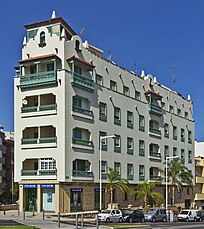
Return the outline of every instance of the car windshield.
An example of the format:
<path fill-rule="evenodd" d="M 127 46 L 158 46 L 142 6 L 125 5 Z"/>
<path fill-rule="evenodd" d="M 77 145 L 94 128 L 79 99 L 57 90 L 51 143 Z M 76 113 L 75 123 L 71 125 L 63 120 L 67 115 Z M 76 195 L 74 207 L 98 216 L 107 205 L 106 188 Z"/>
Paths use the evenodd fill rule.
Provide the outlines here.
<path fill-rule="evenodd" d="M 181 214 L 186 214 L 184 215 L 188 214 L 188 211 L 181 211 L 180 215 Z"/>
<path fill-rule="evenodd" d="M 102 213 L 106 214 L 110 214 L 111 212 L 111 210 L 103 210 Z"/>
<path fill-rule="evenodd" d="M 124 215 L 130 215 L 134 212 L 133 211 L 127 210 L 125 212 L 124 210 Z"/>
<path fill-rule="evenodd" d="M 149 209 L 147 213 L 148 214 L 154 214 L 156 211 L 156 209 Z"/>

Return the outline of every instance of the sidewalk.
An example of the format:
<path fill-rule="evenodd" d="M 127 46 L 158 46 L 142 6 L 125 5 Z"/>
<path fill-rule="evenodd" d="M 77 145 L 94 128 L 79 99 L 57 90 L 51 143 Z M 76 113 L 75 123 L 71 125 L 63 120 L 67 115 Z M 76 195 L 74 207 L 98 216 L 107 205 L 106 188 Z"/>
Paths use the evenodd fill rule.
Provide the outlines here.
<path fill-rule="evenodd" d="M 52 217 L 51 214 L 47 213 L 45 213 L 45 220 L 43 220 L 43 216 L 42 213 L 35 213 L 34 217 L 32 214 L 32 212 L 26 212 L 25 216 L 25 220 L 23 220 L 23 216 L 22 214 L 18 215 L 18 211 L 14 210 L 10 210 L 12 211 L 6 211 L 5 216 L 3 211 L 0 212 L 0 220 L 4 220 L 9 219 L 20 223 L 26 225 L 33 226 L 44 229 L 55 229 L 59 228 L 58 226 L 57 217 Z M 75 219 L 68 219 L 63 217 L 59 220 L 61 220 L 60 227 L 61 228 L 73 229 L 77 227 L 75 225 L 76 223 Z M 88 225 L 85 223 L 87 222 L 85 218 L 84 223 L 84 229 L 91 229 L 96 228 L 95 221 L 92 220 L 92 224 Z M 78 228 L 81 228 L 80 225 L 81 222 L 79 218 L 79 224 Z M 105 228 L 102 226 L 100 226 L 100 229 Z"/>

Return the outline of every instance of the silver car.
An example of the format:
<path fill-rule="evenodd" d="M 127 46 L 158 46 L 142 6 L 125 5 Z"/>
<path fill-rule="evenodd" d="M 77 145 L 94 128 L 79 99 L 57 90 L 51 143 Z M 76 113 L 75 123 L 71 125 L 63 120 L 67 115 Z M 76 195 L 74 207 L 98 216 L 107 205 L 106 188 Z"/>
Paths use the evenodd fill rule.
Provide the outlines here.
<path fill-rule="evenodd" d="M 167 220 L 166 209 L 162 208 L 150 208 L 147 213 L 144 214 L 145 220 L 146 221 L 153 221 L 151 222 L 161 221 L 166 222 Z"/>
<path fill-rule="evenodd" d="M 122 212 L 120 210 L 116 209 L 108 209 L 104 210 L 100 213 L 98 215 L 98 220 L 101 221 L 108 222 L 106 223 L 113 222 L 122 222 L 123 220 Z"/>

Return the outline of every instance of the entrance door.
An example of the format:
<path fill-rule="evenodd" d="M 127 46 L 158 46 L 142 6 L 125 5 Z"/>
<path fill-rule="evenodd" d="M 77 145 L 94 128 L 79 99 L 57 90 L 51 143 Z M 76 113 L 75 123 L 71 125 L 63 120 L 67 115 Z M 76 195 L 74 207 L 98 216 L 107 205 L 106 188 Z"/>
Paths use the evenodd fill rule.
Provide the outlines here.
<path fill-rule="evenodd" d="M 98 189 L 95 189 L 95 209 L 97 209 L 98 210 L 100 206 L 100 193 Z M 102 192 L 103 190 L 102 195 L 102 207 L 104 210 L 105 206 L 105 200 L 104 196 L 105 196 L 103 189 Z"/>
<path fill-rule="evenodd" d="M 43 206 L 42 206 L 45 211 L 55 211 L 55 190 L 53 189 L 43 189 L 42 194 L 42 200 Z"/>
<path fill-rule="evenodd" d="M 28 211 L 33 211 L 33 205 L 34 207 L 35 212 L 37 209 L 37 190 L 32 188 L 27 188 L 29 189 L 25 189 L 25 210 Z"/>

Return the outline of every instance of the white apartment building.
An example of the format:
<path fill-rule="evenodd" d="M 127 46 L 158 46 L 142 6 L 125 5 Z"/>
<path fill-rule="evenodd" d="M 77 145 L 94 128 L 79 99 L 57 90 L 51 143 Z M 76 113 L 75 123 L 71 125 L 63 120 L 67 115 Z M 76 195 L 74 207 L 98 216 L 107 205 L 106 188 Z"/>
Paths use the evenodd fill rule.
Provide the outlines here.
<path fill-rule="evenodd" d="M 106 190 L 108 166 L 117 169 L 123 178 L 127 178 L 133 187 L 147 179 L 157 182 L 161 175 L 159 171 L 165 167 L 165 155 L 174 156 L 179 155 L 183 163 L 194 173 L 194 129 L 193 108 L 191 100 L 183 98 L 180 94 L 158 83 L 152 75 L 146 75 L 143 71 L 141 77 L 102 57 L 103 51 L 91 45 L 87 41 L 83 42 L 81 38 L 61 17 L 57 18 L 53 15 L 52 19 L 32 24 L 26 25 L 27 35 L 23 40 L 22 57 L 16 69 L 16 75 L 14 79 L 15 101 L 15 182 L 19 182 L 20 210 L 31 209 L 31 200 L 33 200 L 37 211 L 47 210 L 45 211 L 66 212 L 80 210 L 91 210 L 99 208 L 99 142 L 100 136 L 116 135 L 116 139 L 108 139 L 102 142 L 102 158 L 103 208 L 111 200 Z M 131 195 L 124 195 L 115 189 L 114 196 L 114 201 L 119 203 L 122 208 L 130 203 L 134 205 L 141 204 Z M 188 205 L 192 195 L 184 190 L 182 195 L 178 194 L 177 201 L 181 206 Z M 157 184 L 161 192 L 165 194 L 164 181 Z"/>

